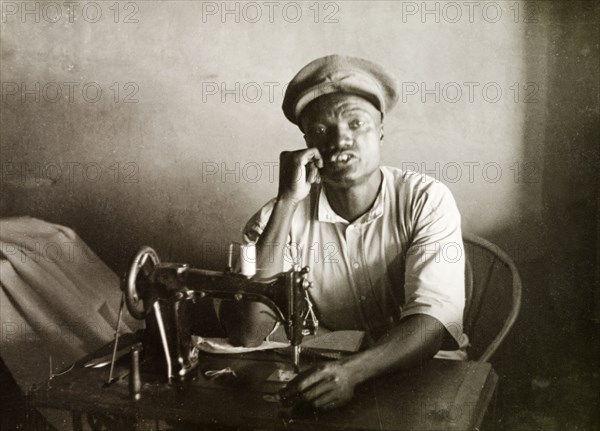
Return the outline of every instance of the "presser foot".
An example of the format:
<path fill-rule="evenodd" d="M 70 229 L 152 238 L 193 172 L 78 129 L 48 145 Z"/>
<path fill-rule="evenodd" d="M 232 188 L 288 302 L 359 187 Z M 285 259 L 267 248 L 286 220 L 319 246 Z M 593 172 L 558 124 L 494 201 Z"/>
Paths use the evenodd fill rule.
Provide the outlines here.
<path fill-rule="evenodd" d="M 177 374 L 180 381 L 187 380 L 192 372 L 196 369 L 199 363 L 198 350 L 194 347 L 190 353 L 188 359 L 187 363 L 182 363 L 181 359 L 179 362 L 183 364 Z"/>
<path fill-rule="evenodd" d="M 192 377 L 191 376 L 192 372 L 197 368 L 198 362 L 196 361 L 195 363 L 183 368 L 179 370 L 178 374 L 178 378 L 181 382 L 187 380 Z"/>

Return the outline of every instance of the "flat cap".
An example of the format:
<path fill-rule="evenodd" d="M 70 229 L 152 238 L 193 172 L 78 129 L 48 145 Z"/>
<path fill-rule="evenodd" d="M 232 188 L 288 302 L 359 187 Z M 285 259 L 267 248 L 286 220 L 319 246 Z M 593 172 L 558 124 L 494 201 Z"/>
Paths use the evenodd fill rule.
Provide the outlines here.
<path fill-rule="evenodd" d="M 368 100 L 384 114 L 392 109 L 398 100 L 397 82 L 394 76 L 383 69 L 380 65 L 361 58 L 337 55 L 331 55 L 316 59 L 308 64 L 298 72 L 290 82 L 285 93 L 282 108 L 286 118 L 298 126 L 301 112 L 310 102 L 323 95 L 334 93 L 346 93 L 358 95 Z"/>

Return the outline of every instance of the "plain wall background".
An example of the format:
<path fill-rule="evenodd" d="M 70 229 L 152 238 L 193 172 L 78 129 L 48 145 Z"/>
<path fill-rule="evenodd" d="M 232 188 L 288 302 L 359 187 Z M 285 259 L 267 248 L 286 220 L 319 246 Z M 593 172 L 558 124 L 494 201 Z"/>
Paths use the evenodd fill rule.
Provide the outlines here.
<path fill-rule="evenodd" d="M 485 235 L 498 230 L 513 232 L 519 243 L 503 243 L 520 254 L 539 253 L 542 240 L 538 226 L 542 219 L 543 198 L 545 117 L 548 82 L 546 23 L 548 11 L 538 7 L 526 16 L 524 3 L 478 5 L 469 17 L 465 7 L 460 22 L 451 24 L 456 12 L 438 3 L 439 15 L 423 15 L 419 2 L 379 2 L 297 3 L 303 16 L 294 24 L 297 8 L 285 2 L 278 4 L 269 23 L 268 8 L 260 2 L 262 17 L 252 24 L 257 10 L 243 3 L 197 2 L 151 2 L 121 3 L 117 24 L 112 3 L 98 3 L 103 16 L 94 24 L 96 7 L 80 5 L 73 10 L 74 22 L 69 24 L 66 5 L 61 6 L 62 19 L 53 24 L 57 10 L 39 2 L 39 23 L 35 13 L 22 15 L 24 9 L 33 10 L 36 2 L 20 5 L 14 16 L 6 4 L 2 38 L 2 71 L 3 91 L 2 144 L 5 182 L 16 185 L 11 211 L 39 216 L 74 226 L 111 265 L 117 265 L 142 242 L 154 245 L 164 255 L 218 268 L 224 264 L 221 243 L 238 239 L 242 223 L 277 190 L 278 152 L 303 147 L 302 133 L 284 118 L 280 108 L 284 86 L 301 67 L 314 58 L 335 52 L 376 60 L 394 73 L 405 91 L 397 108 L 386 118 L 383 164 L 414 169 L 437 177 L 452 189 L 463 215 L 465 229 Z M 102 98 L 93 104 L 85 100 L 82 87 L 90 82 L 102 89 Z M 20 92 L 35 89 L 37 82 L 40 88 L 22 101 Z M 135 90 L 134 103 L 123 103 L 125 96 Z M 70 82 L 75 83 L 73 101 L 68 100 Z M 87 86 L 88 99 L 94 99 L 97 90 Z M 37 186 L 37 177 L 57 181 Z M 56 85 L 60 85 L 63 97 L 55 102 Z M 123 22 L 131 11 L 138 23 Z M 115 82 L 120 91 L 120 103 L 115 103 Z M 218 242 L 218 253 L 203 252 Z M 498 87 L 503 94 L 493 103 Z M 523 19 L 536 19 L 538 23 L 523 23 Z"/>
<path fill-rule="evenodd" d="M 57 12 L 42 2 L 4 2 L 1 29 L 1 104 L 2 216 L 26 214 L 70 226 L 118 273 L 124 270 L 130 257 L 141 244 L 153 245 L 164 259 L 219 269 L 225 266 L 225 249 L 230 240 L 238 240 L 244 221 L 277 192 L 278 152 L 303 147 L 302 133 L 285 119 L 280 109 L 283 87 L 301 67 L 318 56 L 339 53 L 368 58 L 391 70 L 407 90 L 422 85 L 438 94 L 408 94 L 386 118 L 383 164 L 423 169 L 450 186 L 463 216 L 463 228 L 494 241 L 513 255 L 523 273 L 526 289 L 523 313 L 513 336 L 519 349 L 530 349 L 549 368 L 556 360 L 537 353 L 558 350 L 565 339 L 589 329 L 593 318 L 597 260 L 598 60 L 598 4 L 593 2 L 478 2 L 470 19 L 468 8 L 458 1 L 463 16 L 454 24 L 455 11 L 440 2 L 428 2 L 429 11 L 439 7 L 439 16 L 422 14 L 423 2 L 297 2 L 303 16 L 294 24 L 297 8 L 287 2 L 277 3 L 270 23 L 268 6 L 258 1 L 263 16 L 254 24 L 256 9 L 241 3 L 171 1 L 120 3 L 117 24 L 113 2 L 98 3 L 103 15 L 94 23 L 96 8 L 81 2 L 69 23 L 67 6 L 59 2 L 62 18 L 53 24 Z M 102 97 L 95 104 L 85 100 L 81 88 L 91 82 L 102 89 Z M 122 102 L 134 88 L 136 104 Z M 455 104 L 447 100 L 455 97 L 456 84 L 463 90 Z M 66 83 L 77 83 L 70 101 Z M 467 81 L 475 88 L 472 103 L 469 99 Z M 131 11 L 137 23 L 122 22 Z M 55 101 L 56 85 L 62 87 L 62 97 Z M 220 15 L 224 6 L 239 13 Z M 95 98 L 94 87 L 88 89 L 87 98 Z M 482 87 L 492 85 L 485 100 Z M 503 91 L 496 103 L 494 87 Z M 35 13 L 21 16 L 25 6 Z M 114 82 L 121 92 L 116 102 Z M 20 97 L 25 88 L 34 93 Z"/>

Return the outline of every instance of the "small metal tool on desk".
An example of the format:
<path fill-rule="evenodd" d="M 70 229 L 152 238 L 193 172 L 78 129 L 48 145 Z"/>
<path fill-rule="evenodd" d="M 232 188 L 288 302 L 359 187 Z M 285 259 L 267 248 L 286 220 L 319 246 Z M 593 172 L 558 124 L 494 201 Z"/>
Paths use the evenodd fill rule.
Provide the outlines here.
<path fill-rule="evenodd" d="M 141 346 L 139 344 L 133 345 L 130 350 L 131 360 L 130 366 L 129 383 L 129 387 L 130 395 L 133 400 L 139 400 L 141 397 L 141 390 L 140 363 L 140 354 Z"/>

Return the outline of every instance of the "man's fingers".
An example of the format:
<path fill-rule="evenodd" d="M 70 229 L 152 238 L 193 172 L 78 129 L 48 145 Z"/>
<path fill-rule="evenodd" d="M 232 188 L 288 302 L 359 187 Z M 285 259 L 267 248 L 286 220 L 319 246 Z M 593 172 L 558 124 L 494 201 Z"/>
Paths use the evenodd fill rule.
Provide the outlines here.
<path fill-rule="evenodd" d="M 290 398 L 295 396 L 311 386 L 317 383 L 324 378 L 321 370 L 309 369 L 302 372 L 286 385 L 280 392 L 281 398 Z"/>
<path fill-rule="evenodd" d="M 310 370 L 313 371 L 305 375 L 301 374 L 296 377 L 298 381 L 296 384 L 297 389 L 299 392 L 303 392 L 310 387 L 318 383 L 323 380 L 329 380 L 329 374 L 324 371 L 320 369 Z"/>
<path fill-rule="evenodd" d="M 280 154 L 280 173 L 278 198 L 289 198 L 298 202 L 304 199 L 310 193 L 311 185 L 320 181 L 318 170 L 323 164 L 321 155 L 316 148 L 310 148 L 294 151 L 282 151 Z"/>
<path fill-rule="evenodd" d="M 324 164 L 323 159 L 321 153 L 317 150 L 315 148 L 316 153 L 314 157 L 313 158 L 313 162 L 314 162 L 316 167 L 320 169 L 324 167 Z"/>
<path fill-rule="evenodd" d="M 304 371 L 297 375 L 294 379 L 287 383 L 285 387 L 279 391 L 280 396 L 284 399 L 288 399 L 298 395 L 300 391 L 299 384 L 314 370 L 310 369 Z"/>
<path fill-rule="evenodd" d="M 314 162 L 318 168 L 323 168 L 323 162 L 322 157 L 318 149 L 314 148 L 309 148 L 305 150 L 301 150 L 300 154 L 301 158 L 300 161 L 302 165 L 306 165 L 310 162 Z"/>
<path fill-rule="evenodd" d="M 322 381 L 312 386 L 303 392 L 303 397 L 306 401 L 311 402 L 317 399 L 321 396 L 336 389 L 337 384 L 331 380 L 330 381 L 324 382 Z"/>
<path fill-rule="evenodd" d="M 301 150 L 293 151 L 284 151 L 280 153 L 280 163 L 282 167 L 286 167 L 291 168 L 291 165 L 300 166 L 308 166 L 309 164 L 313 164 L 319 169 L 323 168 L 323 160 L 321 155 L 317 148 L 309 148 Z"/>
<path fill-rule="evenodd" d="M 314 163 L 309 163 L 307 166 L 307 172 L 308 170 L 307 177 L 307 182 L 311 184 L 318 182 L 319 182 L 320 178 L 318 170 Z"/>
<path fill-rule="evenodd" d="M 315 408 L 325 410 L 337 407 L 337 406 L 341 405 L 338 395 L 335 391 L 326 392 L 316 399 L 312 401 L 312 404 Z"/>

